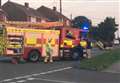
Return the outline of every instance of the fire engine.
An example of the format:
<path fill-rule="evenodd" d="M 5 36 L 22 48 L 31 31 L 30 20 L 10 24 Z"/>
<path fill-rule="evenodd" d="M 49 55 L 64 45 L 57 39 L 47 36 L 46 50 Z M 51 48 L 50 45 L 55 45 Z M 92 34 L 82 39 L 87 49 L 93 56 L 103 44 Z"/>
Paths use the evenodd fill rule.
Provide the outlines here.
<path fill-rule="evenodd" d="M 66 58 L 71 57 L 69 58 L 77 59 L 79 55 L 78 53 L 76 57 L 76 53 L 71 50 L 79 43 L 80 43 L 80 29 L 73 28 L 65 26 L 64 25 L 63 23 L 59 22 L 55 22 L 39 23 L 21 22 L 15 22 L 8 21 L 4 22 L 1 22 L 0 29 L 0 56 L 18 57 L 22 57 L 23 59 L 33 61 L 33 62 L 43 58 L 44 57 L 46 53 L 45 52 L 45 46 L 48 40 L 50 39 L 52 40 L 51 42 L 53 50 L 53 52 L 52 56 L 56 58 Z"/>

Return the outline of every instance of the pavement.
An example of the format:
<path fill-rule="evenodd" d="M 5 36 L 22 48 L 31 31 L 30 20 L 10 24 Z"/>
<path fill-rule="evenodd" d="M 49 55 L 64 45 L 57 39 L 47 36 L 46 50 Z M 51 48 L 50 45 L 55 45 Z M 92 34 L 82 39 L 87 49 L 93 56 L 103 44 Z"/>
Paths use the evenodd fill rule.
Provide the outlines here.
<path fill-rule="evenodd" d="M 120 73 L 120 61 L 118 61 L 118 62 L 114 64 L 102 72 L 107 72 L 116 73 Z"/>
<path fill-rule="evenodd" d="M 96 56 L 100 55 L 106 51 L 102 50 L 98 49 L 100 48 L 92 48 L 92 55 L 93 57 Z"/>

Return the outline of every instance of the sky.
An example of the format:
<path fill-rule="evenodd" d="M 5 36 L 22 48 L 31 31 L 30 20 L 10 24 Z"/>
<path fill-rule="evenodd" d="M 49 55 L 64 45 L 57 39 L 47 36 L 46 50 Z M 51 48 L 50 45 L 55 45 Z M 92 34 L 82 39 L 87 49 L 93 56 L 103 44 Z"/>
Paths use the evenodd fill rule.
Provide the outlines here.
<path fill-rule="evenodd" d="M 71 13 L 73 18 L 77 16 L 85 16 L 92 20 L 92 24 L 95 25 L 99 24 L 100 22 L 104 21 L 104 20 L 107 16 L 115 18 L 117 23 L 120 24 L 120 20 L 119 22 L 120 18 L 119 14 L 120 12 L 120 0 L 62 0 L 62 8 L 63 14 L 69 18 L 70 18 L 71 15 Z M 30 7 L 35 8 L 35 9 L 43 5 L 50 8 L 53 8 L 54 5 L 55 7 L 56 5 L 58 12 L 60 8 L 59 5 L 59 0 L 10 0 L 10 1 L 18 3 L 24 5 L 25 2 L 29 2 Z M 9 0 L 2 0 L 2 4 L 3 4 Z"/>

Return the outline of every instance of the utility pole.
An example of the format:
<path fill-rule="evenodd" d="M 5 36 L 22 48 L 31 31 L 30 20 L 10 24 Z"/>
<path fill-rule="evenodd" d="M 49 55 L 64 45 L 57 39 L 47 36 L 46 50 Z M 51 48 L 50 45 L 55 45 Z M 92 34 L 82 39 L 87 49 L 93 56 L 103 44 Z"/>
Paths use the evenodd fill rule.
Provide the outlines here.
<path fill-rule="evenodd" d="M 60 0 L 60 12 L 62 15 L 62 0 Z"/>
<path fill-rule="evenodd" d="M 60 0 L 60 12 L 61 16 L 60 14 L 60 20 L 59 18 L 60 22 L 63 22 L 63 19 L 61 15 L 62 15 L 62 0 Z"/>
<path fill-rule="evenodd" d="M 72 14 L 70 14 L 70 18 L 72 21 L 73 18 Z"/>

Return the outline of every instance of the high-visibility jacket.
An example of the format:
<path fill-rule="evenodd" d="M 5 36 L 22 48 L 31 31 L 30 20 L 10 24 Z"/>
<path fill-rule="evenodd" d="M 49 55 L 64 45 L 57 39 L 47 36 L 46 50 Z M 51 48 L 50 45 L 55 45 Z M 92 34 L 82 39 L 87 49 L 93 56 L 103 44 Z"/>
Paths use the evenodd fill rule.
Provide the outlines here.
<path fill-rule="evenodd" d="M 50 53 L 51 55 L 52 51 L 52 47 L 50 43 L 47 43 L 46 46 L 46 53 Z"/>

